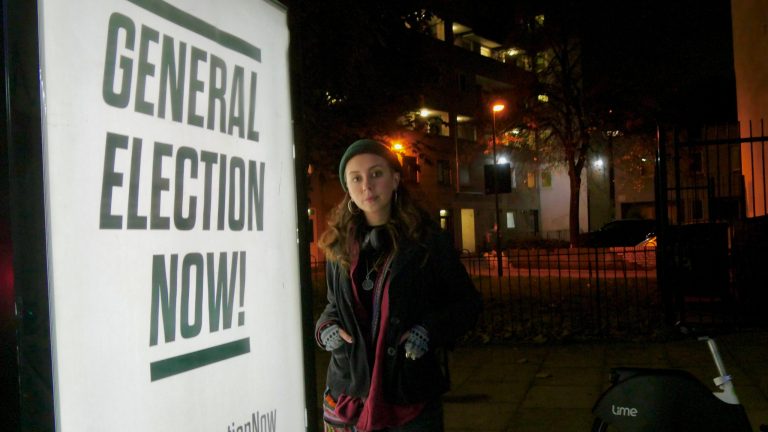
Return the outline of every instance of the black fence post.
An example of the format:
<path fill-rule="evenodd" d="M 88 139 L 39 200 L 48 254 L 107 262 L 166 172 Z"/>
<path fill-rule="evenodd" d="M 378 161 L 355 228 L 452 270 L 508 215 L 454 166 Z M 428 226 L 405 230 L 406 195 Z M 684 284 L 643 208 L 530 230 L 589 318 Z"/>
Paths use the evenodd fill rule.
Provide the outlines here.
<path fill-rule="evenodd" d="M 604 334 L 604 329 L 602 317 L 602 296 L 600 280 L 600 273 L 599 269 L 600 265 L 599 248 L 594 247 L 595 277 L 596 302 L 597 304 L 597 330 L 599 334 Z"/>
<path fill-rule="evenodd" d="M 656 266 L 658 287 L 662 303 L 662 310 L 664 322 L 668 324 L 673 324 L 676 317 L 675 315 L 674 294 L 671 287 L 667 285 L 665 270 L 665 251 L 666 233 L 669 224 L 668 213 L 668 205 L 667 164 L 667 153 L 666 131 L 659 127 L 657 129 L 657 147 L 655 177 L 655 194 L 657 230 Z"/>
<path fill-rule="evenodd" d="M 677 225 L 683 223 L 685 216 L 682 195 L 680 158 L 681 160 L 680 151 L 681 144 L 679 137 L 680 132 L 677 128 L 673 128 L 673 156 L 674 178 L 675 204 L 676 216 L 674 222 Z M 666 158 L 665 160 L 664 173 L 666 173 Z"/>

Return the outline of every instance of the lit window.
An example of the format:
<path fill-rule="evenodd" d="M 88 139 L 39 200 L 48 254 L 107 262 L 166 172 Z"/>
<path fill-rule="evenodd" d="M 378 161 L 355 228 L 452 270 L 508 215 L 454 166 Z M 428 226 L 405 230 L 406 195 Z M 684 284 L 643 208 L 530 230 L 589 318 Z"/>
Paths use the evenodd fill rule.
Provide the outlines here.
<path fill-rule="evenodd" d="M 511 179 L 512 185 L 510 186 L 514 189 L 515 188 L 517 188 L 517 182 L 516 169 L 514 168 L 512 168 L 511 173 Z"/>
<path fill-rule="evenodd" d="M 441 229 L 446 230 L 448 227 L 448 211 L 442 208 L 439 212 L 439 217 L 440 225 Z"/>
<path fill-rule="evenodd" d="M 538 101 L 545 103 L 549 102 L 549 98 L 548 95 L 544 94 L 539 94 L 537 97 Z"/>
<path fill-rule="evenodd" d="M 514 212 L 510 211 L 506 213 L 506 227 L 511 229 L 516 227 L 515 226 Z"/>
<path fill-rule="evenodd" d="M 527 175 L 527 187 L 532 188 L 536 187 L 536 176 L 534 172 L 528 172 Z"/>

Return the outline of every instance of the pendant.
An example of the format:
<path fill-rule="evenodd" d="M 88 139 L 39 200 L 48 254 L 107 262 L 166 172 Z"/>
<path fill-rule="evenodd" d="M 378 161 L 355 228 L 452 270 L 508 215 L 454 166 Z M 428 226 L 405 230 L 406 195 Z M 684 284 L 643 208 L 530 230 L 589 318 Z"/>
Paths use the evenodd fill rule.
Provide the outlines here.
<path fill-rule="evenodd" d="M 373 281 L 371 279 L 367 278 L 363 281 L 362 286 L 362 287 L 365 291 L 369 291 L 373 289 L 374 285 Z"/>

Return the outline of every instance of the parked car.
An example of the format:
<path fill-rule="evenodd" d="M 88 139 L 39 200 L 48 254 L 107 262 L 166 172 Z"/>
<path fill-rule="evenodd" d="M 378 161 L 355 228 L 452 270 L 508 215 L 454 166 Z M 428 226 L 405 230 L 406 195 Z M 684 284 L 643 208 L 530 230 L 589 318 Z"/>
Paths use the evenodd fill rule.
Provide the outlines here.
<path fill-rule="evenodd" d="M 656 256 L 657 238 L 655 234 L 651 234 L 647 238 L 636 245 L 631 247 L 615 247 L 610 249 L 618 256 L 622 258 L 629 267 L 630 264 L 634 265 L 638 268 L 645 269 L 652 269 L 656 268 Z"/>
<path fill-rule="evenodd" d="M 593 247 L 604 247 L 633 246 L 637 245 L 655 232 L 656 226 L 656 221 L 652 219 L 623 219 L 619 220 L 615 220 L 606 224 L 598 230 L 579 235 L 578 246 Z"/>

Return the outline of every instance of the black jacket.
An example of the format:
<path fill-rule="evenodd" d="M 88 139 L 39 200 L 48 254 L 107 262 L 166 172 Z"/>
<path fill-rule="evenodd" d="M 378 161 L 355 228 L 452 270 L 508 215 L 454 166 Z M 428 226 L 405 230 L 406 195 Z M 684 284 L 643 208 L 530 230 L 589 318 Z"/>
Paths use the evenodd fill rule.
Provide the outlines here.
<path fill-rule="evenodd" d="M 431 400 L 448 389 L 448 383 L 440 354 L 474 326 L 482 307 L 481 297 L 444 232 L 436 231 L 428 237 L 425 246 L 410 244 L 402 245 L 392 264 L 389 291 L 389 320 L 385 337 L 386 352 L 384 374 L 384 396 L 389 403 L 407 404 Z M 335 322 L 352 335 L 354 343 L 346 343 L 332 352 L 326 382 L 334 398 L 342 393 L 355 397 L 366 397 L 369 390 L 372 366 L 367 358 L 363 335 L 354 312 L 355 299 L 349 273 L 336 262 L 329 262 L 326 267 L 328 304 L 316 323 L 316 335 L 329 323 Z M 405 359 L 404 344 L 398 344 L 402 335 L 415 325 L 422 325 L 429 332 L 429 350 L 424 356 L 416 360 Z"/>

